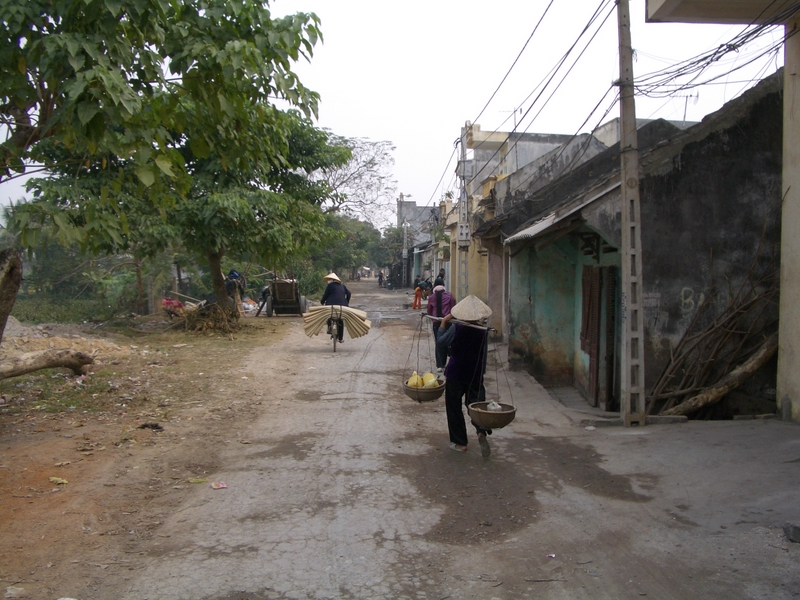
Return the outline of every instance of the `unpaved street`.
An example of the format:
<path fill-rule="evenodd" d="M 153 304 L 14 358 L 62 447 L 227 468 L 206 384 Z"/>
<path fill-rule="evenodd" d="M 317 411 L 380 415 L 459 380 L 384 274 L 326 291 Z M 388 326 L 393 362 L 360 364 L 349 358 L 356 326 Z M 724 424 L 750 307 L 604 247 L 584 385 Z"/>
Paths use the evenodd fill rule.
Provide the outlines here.
<path fill-rule="evenodd" d="M 401 386 L 409 357 L 416 368 L 418 315 L 402 306 L 411 300 L 402 292 L 379 290 L 373 281 L 353 285 L 353 306 L 368 311 L 374 327 L 367 337 L 346 341 L 334 354 L 328 337 L 306 338 L 300 318 L 274 317 L 290 330 L 280 342 L 256 348 L 242 359 L 249 392 L 238 401 L 260 401 L 197 451 L 196 462 L 215 456 L 209 482 L 225 481 L 226 490 L 199 485 L 181 491 L 150 537 L 109 549 L 105 574 L 84 587 L 55 590 L 51 598 L 151 600 L 239 600 L 327 598 L 500 599 L 533 598 L 791 598 L 800 593 L 800 545 L 788 542 L 779 527 L 786 521 L 800 522 L 800 427 L 772 420 L 587 429 L 580 423 L 587 415 L 564 407 L 526 375 L 490 368 L 489 392 L 498 373 L 502 400 L 517 405 L 517 420 L 491 435 L 492 457 L 482 459 L 473 433 L 467 454 L 449 451 L 443 400 L 418 405 L 403 394 Z M 426 336 L 419 345 L 424 370 L 428 370 Z"/>

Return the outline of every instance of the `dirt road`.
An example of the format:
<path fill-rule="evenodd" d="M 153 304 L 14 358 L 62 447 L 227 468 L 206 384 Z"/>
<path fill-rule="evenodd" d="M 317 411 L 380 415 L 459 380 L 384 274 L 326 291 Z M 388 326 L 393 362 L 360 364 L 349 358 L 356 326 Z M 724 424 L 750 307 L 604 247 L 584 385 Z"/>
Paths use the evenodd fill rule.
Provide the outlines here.
<path fill-rule="evenodd" d="M 306 338 L 298 318 L 272 317 L 281 333 L 241 355 L 233 378 L 246 378 L 231 400 L 233 413 L 184 408 L 168 427 L 150 451 L 95 466 L 96 492 L 113 494 L 84 500 L 101 504 L 106 512 L 85 527 L 104 531 L 87 545 L 66 544 L 57 565 L 61 578 L 48 577 L 44 553 L 5 569 L 4 583 L 35 598 L 158 600 L 240 600 L 324 598 L 504 599 L 541 598 L 792 598 L 800 592 L 800 545 L 787 542 L 779 526 L 785 521 L 800 521 L 800 427 L 775 421 L 726 422 L 587 430 L 579 423 L 586 416 L 562 406 L 526 375 L 490 369 L 490 381 L 499 376 L 501 397 L 519 408 L 516 421 L 491 436 L 492 456 L 483 460 L 473 434 L 467 454 L 449 451 L 443 400 L 419 405 L 402 394 L 401 381 L 416 364 L 418 346 L 423 370 L 429 369 L 427 339 L 415 344 L 418 316 L 402 306 L 411 301 L 405 293 L 379 290 L 374 282 L 353 285 L 354 306 L 368 311 L 374 327 L 367 337 L 346 341 L 334 354 L 328 337 Z M 32 523 L 18 548 L 47 543 L 49 529 Z M 206 483 L 185 484 L 186 466 Z M 130 482 L 131 498 L 121 497 L 123 481 Z M 210 356 L 202 371 L 212 373 L 216 365 Z M 37 573 L 25 581 L 21 564 Z M 228 488 L 215 490 L 209 484 L 221 480 Z"/>

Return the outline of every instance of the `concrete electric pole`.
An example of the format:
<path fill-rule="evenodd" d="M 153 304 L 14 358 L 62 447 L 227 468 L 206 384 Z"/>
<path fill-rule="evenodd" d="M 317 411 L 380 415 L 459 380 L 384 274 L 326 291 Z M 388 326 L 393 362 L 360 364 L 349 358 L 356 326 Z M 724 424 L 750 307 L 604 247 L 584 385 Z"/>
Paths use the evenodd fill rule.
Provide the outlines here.
<path fill-rule="evenodd" d="M 621 108 L 621 134 L 620 145 L 621 167 L 621 263 L 621 318 L 622 322 L 621 351 L 620 413 L 626 426 L 636 421 L 639 425 L 645 425 L 644 346 L 644 322 L 642 296 L 641 216 L 640 212 L 638 139 L 636 127 L 629 4 L 627 0 L 617 0 L 618 18 L 620 74 L 619 80 Z"/>

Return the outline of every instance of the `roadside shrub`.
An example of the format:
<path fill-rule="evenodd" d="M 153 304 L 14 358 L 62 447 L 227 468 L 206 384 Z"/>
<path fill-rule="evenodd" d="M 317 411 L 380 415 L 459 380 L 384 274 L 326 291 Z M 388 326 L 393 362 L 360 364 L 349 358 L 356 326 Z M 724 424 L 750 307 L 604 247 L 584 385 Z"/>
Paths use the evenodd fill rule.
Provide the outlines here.
<path fill-rule="evenodd" d="M 107 302 L 102 299 L 56 299 L 43 296 L 25 297 L 20 296 L 16 300 L 11 315 L 21 322 L 33 324 L 48 323 L 80 323 L 86 321 L 104 321 L 111 317 L 113 312 Z"/>

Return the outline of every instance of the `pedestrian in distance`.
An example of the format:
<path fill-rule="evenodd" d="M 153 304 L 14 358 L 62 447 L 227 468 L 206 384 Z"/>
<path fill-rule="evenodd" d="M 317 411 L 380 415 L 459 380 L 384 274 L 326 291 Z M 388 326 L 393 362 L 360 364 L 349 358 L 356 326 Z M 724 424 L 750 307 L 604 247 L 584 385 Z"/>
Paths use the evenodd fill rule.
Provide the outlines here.
<path fill-rule="evenodd" d="M 433 286 L 434 288 L 440 285 L 444 287 L 445 283 L 446 272 L 444 268 L 440 268 L 439 273 L 434 282 Z"/>
<path fill-rule="evenodd" d="M 434 287 L 432 295 L 428 297 L 427 308 L 427 314 L 432 317 L 436 317 L 440 319 L 448 315 L 456 304 L 456 300 L 450 293 L 446 291 L 445 286 L 440 284 Z M 446 364 L 448 353 L 447 347 L 437 343 L 435 346 L 435 356 L 437 372 L 442 372 Z M 436 340 L 440 331 L 441 321 L 437 320 L 433 320 L 432 325 L 434 340 Z"/>
<path fill-rule="evenodd" d="M 320 304 L 330 306 L 349 306 L 349 302 L 351 298 L 351 293 L 336 274 L 332 272 L 323 278 L 327 285 L 322 297 Z M 338 326 L 338 342 L 343 344 L 344 324 L 343 319 L 336 319 Z"/>
<path fill-rule="evenodd" d="M 442 321 L 439 343 L 450 346 L 450 358 L 445 369 L 446 382 L 445 393 L 445 402 L 450 444 L 451 449 L 460 452 L 467 452 L 468 439 L 462 403 L 467 407 L 472 403 L 485 401 L 484 377 L 488 351 L 488 329 L 483 325 L 493 312 L 488 306 L 475 296 L 469 295 L 454 306 L 451 311 Z M 483 458 L 488 458 L 491 452 L 487 437 L 493 431 L 479 427 L 473 420 Z M 474 325 L 450 323 L 454 318 Z"/>
<path fill-rule="evenodd" d="M 423 290 L 422 283 L 418 274 L 415 279 L 414 288 L 414 298 L 412 304 L 412 309 L 421 309 L 422 303 L 421 305 Z"/>

